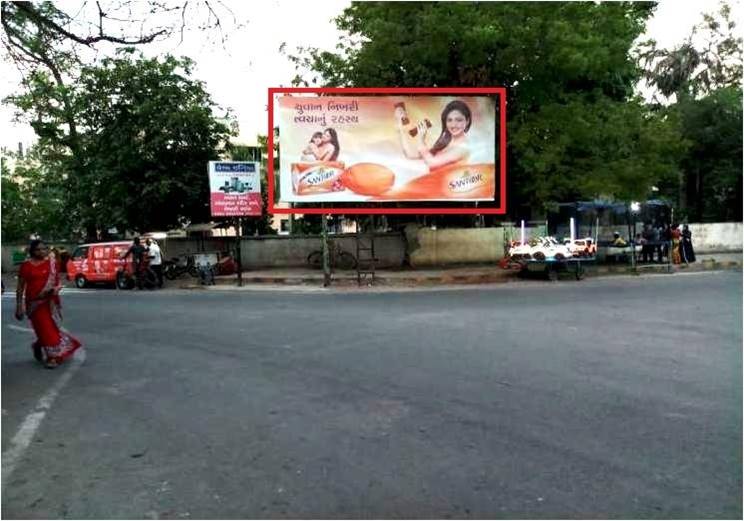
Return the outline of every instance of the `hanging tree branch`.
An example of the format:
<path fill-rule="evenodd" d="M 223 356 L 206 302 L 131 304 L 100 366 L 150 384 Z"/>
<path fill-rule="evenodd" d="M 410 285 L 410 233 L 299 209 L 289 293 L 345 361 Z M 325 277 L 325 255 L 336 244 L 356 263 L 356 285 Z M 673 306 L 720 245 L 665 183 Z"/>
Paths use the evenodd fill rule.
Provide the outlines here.
<path fill-rule="evenodd" d="M 165 28 L 137 38 L 122 38 L 111 35 L 104 32 L 104 22 L 106 15 L 102 9 L 99 2 L 95 2 L 98 8 L 99 16 L 98 35 L 94 36 L 81 36 L 69 31 L 56 22 L 50 17 L 43 15 L 34 5 L 29 2 L 7 2 L 20 12 L 24 14 L 40 27 L 45 27 L 62 36 L 72 41 L 83 45 L 90 46 L 96 43 L 105 41 L 125 45 L 135 45 L 151 43 L 160 36 L 165 36 L 168 32 Z M 5 3 L 2 11 L 6 10 Z M 8 6 L 9 11 L 13 8 Z M 4 11 L 3 16 L 7 16 Z"/>
<path fill-rule="evenodd" d="M 39 58 L 39 48 L 48 47 L 47 55 L 56 59 L 62 57 L 79 63 L 77 48 L 96 49 L 97 44 L 106 43 L 125 46 L 145 45 L 168 38 L 175 32 L 180 36 L 179 44 L 183 42 L 185 32 L 190 25 L 202 32 L 216 29 L 223 46 L 228 38 L 224 28 L 223 19 L 226 14 L 236 28 L 241 26 L 233 12 L 222 1 L 206 0 L 195 2 L 187 0 L 175 5 L 155 0 L 145 2 L 129 1 L 120 2 L 96 0 L 95 7 L 86 1 L 82 3 L 74 16 L 69 15 L 50 2 L 2 2 L 2 41 L 12 59 L 44 66 L 48 65 Z M 125 34 L 137 25 L 139 25 L 139 34 Z"/>

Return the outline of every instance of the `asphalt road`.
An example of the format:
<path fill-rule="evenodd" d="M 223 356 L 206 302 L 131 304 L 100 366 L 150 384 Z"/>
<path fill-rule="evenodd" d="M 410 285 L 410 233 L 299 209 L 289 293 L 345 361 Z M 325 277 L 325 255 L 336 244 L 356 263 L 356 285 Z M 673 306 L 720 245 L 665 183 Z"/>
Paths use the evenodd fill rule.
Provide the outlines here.
<path fill-rule="evenodd" d="M 2 300 L 2 423 L 3 465 L 12 440 L 39 402 L 70 371 L 75 371 L 59 392 L 3 483 L 2 518 L 448 518 L 742 518 L 742 275 L 740 271 L 617 278 L 551 284 L 539 282 L 447 291 L 395 292 L 192 291 L 132 292 L 96 289 L 64 296 L 67 327 L 86 343 L 86 362 L 48 371 L 34 364 L 28 346 L 32 336 L 11 319 L 12 299 Z"/>

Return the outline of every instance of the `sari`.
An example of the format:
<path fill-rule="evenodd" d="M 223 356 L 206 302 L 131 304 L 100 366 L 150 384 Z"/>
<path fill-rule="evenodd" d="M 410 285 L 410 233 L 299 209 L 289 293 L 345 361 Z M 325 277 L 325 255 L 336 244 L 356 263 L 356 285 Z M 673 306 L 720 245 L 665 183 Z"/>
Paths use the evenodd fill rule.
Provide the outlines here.
<path fill-rule="evenodd" d="M 681 234 L 678 229 L 674 229 L 671 233 L 672 243 L 672 251 L 671 249 L 672 256 L 672 260 L 673 264 L 681 264 L 680 245 L 680 240 Z"/>
<path fill-rule="evenodd" d="M 26 311 L 37 338 L 32 347 L 35 357 L 47 365 L 52 366 L 62 363 L 71 356 L 81 345 L 80 341 L 62 328 L 61 303 L 58 292 L 60 285 L 60 280 L 57 261 L 52 254 L 48 259 L 36 265 L 28 260 L 21 265 L 18 276 L 25 281 Z"/>

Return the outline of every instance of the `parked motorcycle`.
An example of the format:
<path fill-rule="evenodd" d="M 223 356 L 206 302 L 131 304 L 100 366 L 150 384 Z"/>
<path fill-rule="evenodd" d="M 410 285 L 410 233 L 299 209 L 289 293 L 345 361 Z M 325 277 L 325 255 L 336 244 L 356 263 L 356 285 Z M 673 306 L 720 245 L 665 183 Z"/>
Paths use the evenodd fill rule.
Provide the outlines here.
<path fill-rule="evenodd" d="M 231 275 L 237 273 L 237 264 L 231 255 L 226 255 L 221 258 L 213 268 L 216 275 Z"/>
<path fill-rule="evenodd" d="M 194 262 L 193 256 L 181 256 L 173 258 L 164 262 L 163 273 L 168 280 L 174 280 L 186 273 L 195 278 L 199 277 L 198 270 Z"/>

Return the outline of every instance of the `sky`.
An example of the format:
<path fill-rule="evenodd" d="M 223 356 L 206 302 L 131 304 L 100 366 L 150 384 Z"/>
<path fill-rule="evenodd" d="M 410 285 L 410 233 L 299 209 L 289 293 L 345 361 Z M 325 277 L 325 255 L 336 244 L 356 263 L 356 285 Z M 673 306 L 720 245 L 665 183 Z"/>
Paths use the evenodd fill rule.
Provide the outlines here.
<path fill-rule="evenodd" d="M 238 141 L 250 144 L 255 141 L 256 134 L 267 134 L 266 106 L 268 86 L 289 85 L 296 72 L 293 64 L 278 50 L 284 42 L 289 53 L 299 47 L 316 47 L 332 51 L 339 40 L 339 33 L 332 21 L 350 2 L 346 0 L 324 0 L 312 2 L 274 0 L 265 2 L 227 2 L 238 20 L 248 20 L 244 27 L 231 31 L 226 44 L 205 41 L 195 30 L 186 34 L 182 43 L 176 38 L 147 46 L 144 50 L 148 56 L 166 53 L 189 56 L 197 62 L 195 76 L 205 82 L 208 91 L 220 106 L 231 108 L 239 123 L 240 133 Z M 670 47 L 681 43 L 689 34 L 693 26 L 700 22 L 703 12 L 717 11 L 718 0 L 700 0 L 688 2 L 677 0 L 661 0 L 654 15 L 647 24 L 647 31 L 641 38 L 655 38 L 662 47 Z M 4 128 L 0 145 L 16 150 L 19 140 L 27 147 L 34 139 L 32 130 L 27 125 L 11 123 L 13 111 L 4 105 L 0 110 Z M 3 59 L 0 94 L 4 97 L 18 90 L 20 75 L 12 65 Z M 730 1 L 737 24 L 742 27 L 742 1 Z M 79 2 L 68 1 L 60 5 L 70 13 Z"/>

